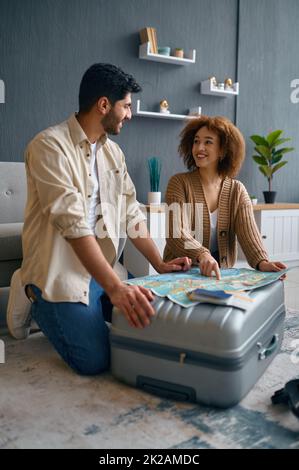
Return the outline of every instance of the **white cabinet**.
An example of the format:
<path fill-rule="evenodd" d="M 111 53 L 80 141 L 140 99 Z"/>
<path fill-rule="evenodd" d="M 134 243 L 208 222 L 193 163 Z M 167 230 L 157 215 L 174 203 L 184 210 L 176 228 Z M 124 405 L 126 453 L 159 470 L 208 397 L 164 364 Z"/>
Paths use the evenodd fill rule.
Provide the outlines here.
<path fill-rule="evenodd" d="M 256 211 L 255 214 L 256 221 L 261 233 L 263 241 L 271 260 L 294 261 L 299 259 L 299 209 L 286 209 L 284 210 L 266 210 Z"/>
<path fill-rule="evenodd" d="M 147 214 L 147 227 L 152 239 L 156 245 L 162 258 L 165 245 L 165 212 L 162 206 L 153 206 L 146 206 Z M 129 272 L 136 277 L 157 274 L 157 273 L 147 260 L 135 247 L 129 239 L 128 239 L 125 246 L 124 253 L 124 265 Z"/>
<path fill-rule="evenodd" d="M 269 255 L 270 260 L 286 262 L 289 266 L 299 263 L 299 204 L 284 204 L 261 204 L 254 207 L 254 211 L 255 219 L 263 240 L 264 245 Z M 239 248 L 238 264 L 244 262 L 245 256 Z"/>

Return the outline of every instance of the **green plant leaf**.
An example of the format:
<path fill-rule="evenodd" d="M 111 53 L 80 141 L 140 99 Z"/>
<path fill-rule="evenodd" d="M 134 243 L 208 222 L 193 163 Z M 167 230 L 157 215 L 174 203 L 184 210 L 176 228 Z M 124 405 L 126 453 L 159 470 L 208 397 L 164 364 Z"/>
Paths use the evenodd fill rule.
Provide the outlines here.
<path fill-rule="evenodd" d="M 279 155 L 282 155 L 283 153 L 282 154 L 280 150 L 283 150 L 281 149 L 277 149 L 279 150 L 273 149 L 272 152 L 272 156 L 275 157 Z"/>
<path fill-rule="evenodd" d="M 272 168 L 272 174 L 274 173 L 286 164 L 289 162 L 285 161 L 282 161 L 284 162 L 281 162 L 276 165 Z"/>
<path fill-rule="evenodd" d="M 276 141 L 275 142 L 275 146 L 278 146 L 288 141 L 293 140 L 290 138 L 282 138 L 284 139 L 279 139 Z"/>
<path fill-rule="evenodd" d="M 276 145 L 276 140 L 279 138 L 283 131 L 281 130 L 277 130 L 272 132 L 266 137 L 266 139 L 270 147 L 271 146 Z"/>
<path fill-rule="evenodd" d="M 263 157 L 264 157 L 269 161 L 271 158 L 271 149 L 270 151 L 269 147 L 263 145 L 259 145 L 255 147 L 255 150 Z"/>
<path fill-rule="evenodd" d="M 150 185 L 151 191 L 155 191 L 153 192 L 159 191 L 160 176 L 161 170 L 161 162 L 159 158 L 157 157 L 153 157 L 148 159 L 148 165 L 150 177 Z"/>
<path fill-rule="evenodd" d="M 260 165 L 267 165 L 267 163 L 268 163 L 266 158 L 262 156 L 255 155 L 252 157 L 254 161 Z"/>
<path fill-rule="evenodd" d="M 270 167 L 261 165 L 260 164 L 259 169 L 263 175 L 267 177 L 268 179 L 272 177 L 272 169 Z"/>
<path fill-rule="evenodd" d="M 285 147 L 280 149 L 279 149 L 276 151 L 274 153 L 275 157 L 276 155 L 280 155 L 293 151 L 294 149 L 294 147 L 290 147 L 290 148 Z"/>
<path fill-rule="evenodd" d="M 254 135 L 250 136 L 250 139 L 257 145 L 266 145 L 267 147 L 268 143 L 264 137 L 257 135 Z"/>
<path fill-rule="evenodd" d="M 279 162 L 283 157 L 283 155 L 281 154 L 277 154 L 273 156 L 272 159 L 272 165 Z"/>

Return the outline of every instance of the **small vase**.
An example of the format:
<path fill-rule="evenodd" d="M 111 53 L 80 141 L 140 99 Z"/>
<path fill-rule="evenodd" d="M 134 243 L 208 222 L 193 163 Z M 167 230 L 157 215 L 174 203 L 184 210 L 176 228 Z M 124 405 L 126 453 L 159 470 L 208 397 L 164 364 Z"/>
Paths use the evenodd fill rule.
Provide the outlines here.
<path fill-rule="evenodd" d="M 275 201 L 276 196 L 277 192 L 275 191 L 265 191 L 263 192 L 265 203 L 273 204 Z"/>
<path fill-rule="evenodd" d="M 161 55 L 170 56 L 171 48 L 167 46 L 163 46 L 165 47 L 158 47 L 158 54 Z"/>
<path fill-rule="evenodd" d="M 151 205 L 157 205 L 161 204 L 161 192 L 148 192 L 148 204 Z"/>

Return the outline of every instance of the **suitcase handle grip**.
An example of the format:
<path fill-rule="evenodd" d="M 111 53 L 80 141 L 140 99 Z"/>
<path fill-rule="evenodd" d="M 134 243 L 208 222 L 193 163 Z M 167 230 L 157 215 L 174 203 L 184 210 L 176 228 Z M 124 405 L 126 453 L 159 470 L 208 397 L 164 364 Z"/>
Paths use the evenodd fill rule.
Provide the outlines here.
<path fill-rule="evenodd" d="M 165 398 L 183 401 L 196 402 L 196 393 L 194 388 L 190 387 L 167 382 L 167 381 L 157 379 L 145 376 L 137 376 L 136 381 L 136 386 L 148 392 Z"/>
<path fill-rule="evenodd" d="M 272 355 L 277 348 L 279 343 L 279 336 L 278 334 L 274 334 L 268 346 L 260 351 L 258 357 L 259 360 L 264 360 L 271 355 Z"/>

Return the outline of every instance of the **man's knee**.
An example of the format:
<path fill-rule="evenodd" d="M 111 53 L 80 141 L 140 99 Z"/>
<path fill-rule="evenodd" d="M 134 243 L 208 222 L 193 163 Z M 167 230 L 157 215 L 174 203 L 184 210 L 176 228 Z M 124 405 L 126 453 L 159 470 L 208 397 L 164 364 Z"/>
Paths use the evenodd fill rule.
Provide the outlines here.
<path fill-rule="evenodd" d="M 106 371 L 110 368 L 110 352 L 105 351 L 104 353 L 102 350 L 100 357 L 95 354 L 87 358 L 78 360 L 73 359 L 69 363 L 75 372 L 80 375 L 97 375 L 102 373 Z"/>

